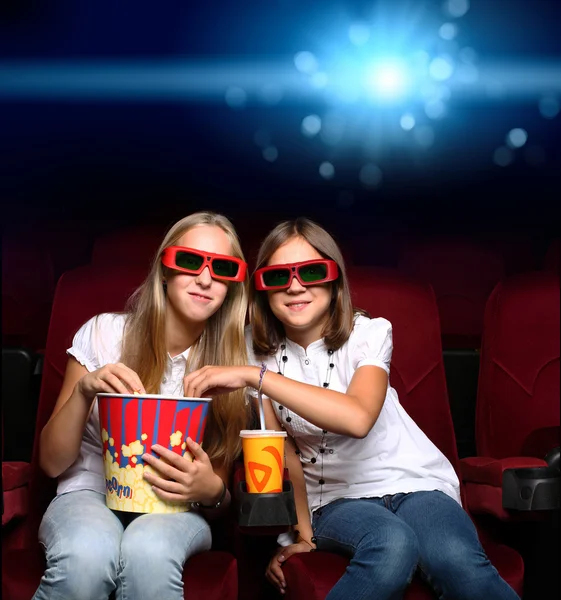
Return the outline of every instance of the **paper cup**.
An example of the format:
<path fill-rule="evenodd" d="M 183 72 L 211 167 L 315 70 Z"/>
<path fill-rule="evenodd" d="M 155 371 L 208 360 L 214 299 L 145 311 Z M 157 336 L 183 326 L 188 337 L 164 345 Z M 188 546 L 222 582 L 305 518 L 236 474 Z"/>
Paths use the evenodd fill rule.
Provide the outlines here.
<path fill-rule="evenodd" d="M 155 472 L 141 457 L 145 452 L 158 456 L 150 448 L 156 443 L 192 461 L 192 456 L 186 447 L 186 438 L 189 437 L 200 444 L 203 438 L 210 401 L 206 398 L 188 398 L 159 395 L 131 395 L 99 393 L 98 398 L 99 414 L 106 488 L 106 505 L 115 510 L 138 513 L 167 513 L 186 512 L 190 507 L 189 503 L 173 504 L 159 499 L 143 476 L 144 471 Z"/>
<path fill-rule="evenodd" d="M 241 430 L 240 435 L 242 442 L 247 489 L 249 493 L 282 493 L 284 465 L 284 448 L 286 432 L 270 430 Z"/>

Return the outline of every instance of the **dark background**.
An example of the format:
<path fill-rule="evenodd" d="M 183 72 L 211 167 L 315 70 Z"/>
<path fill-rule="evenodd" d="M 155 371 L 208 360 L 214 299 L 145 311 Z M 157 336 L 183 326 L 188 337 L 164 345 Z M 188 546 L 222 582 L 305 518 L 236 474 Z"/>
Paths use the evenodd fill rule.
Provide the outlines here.
<path fill-rule="evenodd" d="M 351 228 L 367 219 L 376 227 L 393 224 L 424 231 L 465 231 L 523 230 L 550 238 L 555 234 L 561 164 L 560 117 L 544 119 L 537 110 L 538 95 L 493 101 L 451 103 L 451 117 L 439 123 L 435 145 L 426 153 L 389 144 L 381 164 L 385 179 L 377 190 L 364 189 L 356 175 L 362 157 L 357 147 L 328 149 L 300 134 L 300 120 L 312 111 L 322 115 L 322 102 L 283 102 L 271 107 L 255 102 L 238 111 L 229 107 L 223 99 L 188 101 L 166 98 L 79 98 L 9 97 L 0 95 L 0 193 L 3 228 L 25 223 L 47 227 L 52 221 L 73 220 L 104 230 L 118 225 L 160 221 L 165 225 L 197 208 L 213 208 L 229 214 L 239 226 L 249 215 L 272 213 L 281 217 L 306 214 L 333 228 Z M 57 60 L 157 60 L 161 59 L 275 61 L 291 65 L 294 54 L 305 48 L 320 53 L 338 40 L 333 38 L 340 18 L 342 36 L 351 20 L 365 18 L 378 3 L 282 0 L 231 2 L 78 2 L 71 0 L 52 2 L 4 0 L 0 5 L 0 61 Z M 472 0 L 468 14 L 457 22 L 482 63 L 487 60 L 548 62 L 561 63 L 560 8 L 555 0 Z M 493 163 L 493 153 L 511 127 L 524 127 L 546 156 L 540 165 L 529 165 L 518 150 L 513 164 L 502 168 Z M 265 161 L 253 137 L 261 126 L 272 132 L 280 155 L 275 163 Z M 318 175 L 318 165 L 333 154 L 338 176 L 327 182 Z M 441 2 L 406 2 L 405 18 L 421 5 L 439 14 Z"/>

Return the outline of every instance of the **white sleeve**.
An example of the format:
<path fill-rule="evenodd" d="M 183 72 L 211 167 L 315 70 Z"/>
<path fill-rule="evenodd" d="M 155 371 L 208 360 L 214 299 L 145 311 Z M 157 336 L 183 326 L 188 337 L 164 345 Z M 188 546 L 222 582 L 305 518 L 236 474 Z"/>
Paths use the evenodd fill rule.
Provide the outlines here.
<path fill-rule="evenodd" d="M 103 313 L 92 318 L 82 325 L 75 335 L 71 346 L 66 352 L 73 357 L 90 371 L 94 371 L 111 362 L 118 362 L 120 355 L 120 347 L 124 316 L 110 313 Z"/>
<path fill-rule="evenodd" d="M 390 322 L 383 318 L 376 318 L 374 319 L 359 319 L 355 325 L 354 339 L 352 341 L 352 358 L 354 371 L 362 366 L 376 366 L 385 370 L 389 376 L 391 358 L 393 349 L 392 332 L 392 326 Z"/>

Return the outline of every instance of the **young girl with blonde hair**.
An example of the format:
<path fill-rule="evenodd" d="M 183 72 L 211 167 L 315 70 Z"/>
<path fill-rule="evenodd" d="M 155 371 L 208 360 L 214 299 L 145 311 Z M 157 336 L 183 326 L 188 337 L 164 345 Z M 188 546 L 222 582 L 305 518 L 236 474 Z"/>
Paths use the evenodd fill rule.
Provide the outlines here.
<path fill-rule="evenodd" d="M 227 218 L 207 211 L 189 215 L 172 226 L 162 241 L 147 277 L 130 299 L 124 313 L 105 313 L 88 320 L 77 332 L 72 343 L 63 384 L 52 415 L 41 434 L 40 463 L 50 477 L 58 477 L 57 495 L 46 510 L 38 534 L 45 549 L 47 568 L 33 600 L 107 599 L 114 590 L 118 600 L 183 599 L 182 570 L 188 556 L 211 548 L 211 534 L 207 519 L 221 512 L 231 500 L 226 486 L 233 461 L 241 450 L 239 431 L 247 426 L 249 417 L 243 389 L 212 396 L 203 447 L 188 438 L 186 447 L 194 456 L 193 463 L 157 444 L 151 448 L 159 457 L 146 453 L 141 459 L 154 470 L 144 475 L 158 497 L 167 502 L 189 504 L 190 511 L 165 514 L 146 514 L 130 518 L 130 524 L 106 506 L 98 407 L 96 397 L 97 393 L 185 395 L 184 378 L 189 372 L 205 365 L 245 365 L 247 358 L 243 334 L 247 305 L 246 266 L 235 230 Z"/>

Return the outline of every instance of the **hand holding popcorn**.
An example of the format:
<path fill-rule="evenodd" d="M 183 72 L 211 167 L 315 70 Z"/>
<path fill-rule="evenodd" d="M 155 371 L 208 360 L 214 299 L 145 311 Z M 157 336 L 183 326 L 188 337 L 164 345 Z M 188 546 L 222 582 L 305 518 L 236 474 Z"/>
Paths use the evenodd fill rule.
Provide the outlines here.
<path fill-rule="evenodd" d="M 158 454 L 160 458 L 147 454 L 142 455 L 143 461 L 152 467 L 154 472 L 144 472 L 144 477 L 151 485 L 156 495 L 165 501 L 174 503 L 197 502 L 204 504 L 212 504 L 220 497 L 223 487 L 222 479 L 214 473 L 212 465 L 208 456 L 201 446 L 188 437 L 187 446 L 193 457 L 192 461 L 173 452 L 156 443 L 151 449 Z"/>
<path fill-rule="evenodd" d="M 88 400 L 93 400 L 98 393 L 108 393 L 129 394 L 132 392 L 145 393 L 143 385 L 137 373 L 122 363 L 111 364 L 110 363 L 95 371 L 88 373 L 81 378 L 76 385 L 80 393 Z"/>

